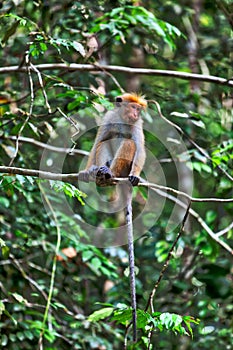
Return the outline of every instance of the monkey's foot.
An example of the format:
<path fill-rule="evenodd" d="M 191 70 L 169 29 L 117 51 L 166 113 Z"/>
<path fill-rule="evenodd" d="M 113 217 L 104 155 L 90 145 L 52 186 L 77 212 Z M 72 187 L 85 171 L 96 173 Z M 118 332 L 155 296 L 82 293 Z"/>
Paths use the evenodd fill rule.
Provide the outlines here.
<path fill-rule="evenodd" d="M 92 166 L 87 170 L 80 171 L 78 177 L 79 180 L 85 182 L 95 181 L 96 175 L 97 177 L 97 173 L 99 169 L 99 167 L 94 165 Z"/>
<path fill-rule="evenodd" d="M 136 176 L 132 175 L 130 175 L 129 178 L 129 180 L 132 186 L 137 186 L 139 182 L 140 178 Z"/>
<path fill-rule="evenodd" d="M 110 168 L 109 168 L 106 166 L 101 166 L 98 171 L 96 175 L 96 177 L 100 180 L 107 180 L 111 178 L 113 176 L 111 171 Z"/>

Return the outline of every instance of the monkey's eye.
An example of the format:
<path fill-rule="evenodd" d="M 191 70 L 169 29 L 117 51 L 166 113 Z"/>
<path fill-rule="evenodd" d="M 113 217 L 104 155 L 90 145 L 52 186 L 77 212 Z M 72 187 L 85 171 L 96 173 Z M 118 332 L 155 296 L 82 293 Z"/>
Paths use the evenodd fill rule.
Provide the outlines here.
<path fill-rule="evenodd" d="M 139 112 L 141 111 L 141 107 L 136 105 L 131 105 L 133 106 L 131 107 Z"/>

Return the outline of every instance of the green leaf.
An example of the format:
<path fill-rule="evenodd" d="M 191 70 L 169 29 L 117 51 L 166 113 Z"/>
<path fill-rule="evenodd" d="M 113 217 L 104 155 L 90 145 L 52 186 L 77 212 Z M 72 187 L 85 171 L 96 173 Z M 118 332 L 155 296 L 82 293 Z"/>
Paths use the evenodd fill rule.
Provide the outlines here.
<path fill-rule="evenodd" d="M 112 307 L 107 307 L 96 311 L 90 315 L 89 314 L 88 321 L 91 322 L 96 322 L 102 319 L 104 319 L 110 316 L 113 312 L 114 308 Z"/>
<path fill-rule="evenodd" d="M 5 305 L 0 299 L 0 317 L 2 314 L 4 310 L 5 312 Z"/>
<path fill-rule="evenodd" d="M 3 246 L 1 249 L 3 258 L 6 259 L 8 259 L 10 252 L 10 248 L 7 246 Z"/>
<path fill-rule="evenodd" d="M 21 25 L 25 26 L 27 24 L 27 20 L 17 15 L 10 13 L 3 16 L 8 17 L 10 17 L 15 19 L 20 22 Z"/>
<path fill-rule="evenodd" d="M 205 129 L 206 127 L 204 123 L 203 122 L 203 121 L 190 118 L 189 117 L 189 121 L 193 123 L 195 125 L 201 128 Z"/>
<path fill-rule="evenodd" d="M 50 180 L 51 187 L 57 192 L 63 192 L 69 197 L 76 197 L 83 206 L 85 204 L 83 200 L 86 196 L 87 195 L 78 189 L 78 188 L 71 184 L 60 181 L 54 181 Z"/>
<path fill-rule="evenodd" d="M 19 340 L 22 341 L 25 339 L 25 336 L 23 332 L 17 332 L 16 335 Z"/>
<path fill-rule="evenodd" d="M 12 293 L 12 295 L 19 303 L 28 304 L 28 301 L 21 295 L 15 292 L 16 293 Z"/>
<path fill-rule="evenodd" d="M 1 40 L 3 47 L 6 42 L 7 44 L 8 39 L 13 35 L 14 35 L 20 23 L 19 19 L 18 21 L 17 19 L 5 32 L 3 39 Z"/>
<path fill-rule="evenodd" d="M 145 329 L 148 324 L 152 322 L 153 324 L 154 320 L 151 315 L 147 312 L 143 310 L 139 310 L 141 309 L 137 310 L 137 328 Z"/>
<path fill-rule="evenodd" d="M 44 52 L 48 49 L 46 44 L 42 42 L 40 42 L 40 45 L 39 43 L 41 51 Z"/>
<path fill-rule="evenodd" d="M 33 333 L 28 330 L 25 330 L 24 333 L 27 339 L 32 340 L 34 339 L 34 337 Z"/>
<path fill-rule="evenodd" d="M 86 53 L 83 45 L 77 42 L 78 41 L 73 41 L 72 43 L 71 41 L 71 46 L 78 52 L 82 55 L 81 56 L 85 57 Z"/>
<path fill-rule="evenodd" d="M 83 262 L 86 262 L 92 258 L 94 254 L 93 251 L 89 250 L 85 250 L 82 254 L 82 258 Z"/>
<path fill-rule="evenodd" d="M 96 257 L 94 257 L 91 261 L 90 263 L 94 266 L 94 268 L 98 270 L 101 265 L 102 265 L 101 260 Z"/>
<path fill-rule="evenodd" d="M 8 342 L 8 337 L 4 334 L 2 334 L 1 337 L 1 344 L 2 346 L 6 346 Z"/>
<path fill-rule="evenodd" d="M 125 324 L 131 322 L 132 318 L 132 308 L 127 308 L 129 309 L 119 310 L 114 310 L 114 314 L 111 318 L 111 321 L 117 321 L 117 323 Z"/>

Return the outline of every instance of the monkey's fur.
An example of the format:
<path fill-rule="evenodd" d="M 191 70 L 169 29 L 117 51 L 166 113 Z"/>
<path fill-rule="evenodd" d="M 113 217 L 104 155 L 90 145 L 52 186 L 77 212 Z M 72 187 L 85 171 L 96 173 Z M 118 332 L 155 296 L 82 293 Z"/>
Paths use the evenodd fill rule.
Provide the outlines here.
<path fill-rule="evenodd" d="M 116 107 L 112 110 L 106 113 L 100 126 L 93 146 L 88 159 L 87 165 L 85 170 L 79 173 L 79 179 L 83 181 L 89 182 L 90 178 L 96 178 L 96 183 L 101 186 L 108 179 L 115 177 L 128 177 L 130 182 L 134 186 L 138 185 L 139 179 L 145 160 L 144 136 L 142 127 L 143 123 L 140 116 L 141 110 L 147 106 L 147 102 L 141 97 L 135 94 L 124 94 L 116 98 Z"/>

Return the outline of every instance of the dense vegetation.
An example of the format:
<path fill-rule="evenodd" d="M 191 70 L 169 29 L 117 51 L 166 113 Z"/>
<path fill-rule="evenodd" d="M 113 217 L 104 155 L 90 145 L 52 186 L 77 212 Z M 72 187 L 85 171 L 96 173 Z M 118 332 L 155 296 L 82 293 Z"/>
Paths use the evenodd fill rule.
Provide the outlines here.
<path fill-rule="evenodd" d="M 232 277 L 233 231 L 232 218 L 233 142 L 232 119 L 233 115 L 232 82 L 232 4 L 230 0 L 154 1 L 116 0 L 80 1 L 6 0 L 0 4 L 0 174 L 0 348 L 9 350 L 30 349 L 58 350 L 65 349 L 180 349 L 231 349 L 233 345 L 233 281 Z M 135 187 L 133 194 L 133 213 L 134 217 L 138 331 L 137 343 L 132 342 L 131 318 L 127 242 L 120 228 L 124 223 L 123 211 L 114 209 L 114 200 L 118 197 L 113 188 L 96 189 L 96 185 L 78 182 L 75 177 L 52 175 L 77 173 L 83 166 L 96 134 L 96 126 L 104 112 L 114 107 L 114 98 L 123 91 L 134 91 L 144 94 L 150 102 L 147 112 L 143 114 L 147 154 L 147 161 L 142 177 L 155 185 Z M 191 206 L 183 231 L 182 222 L 191 199 Z"/>

